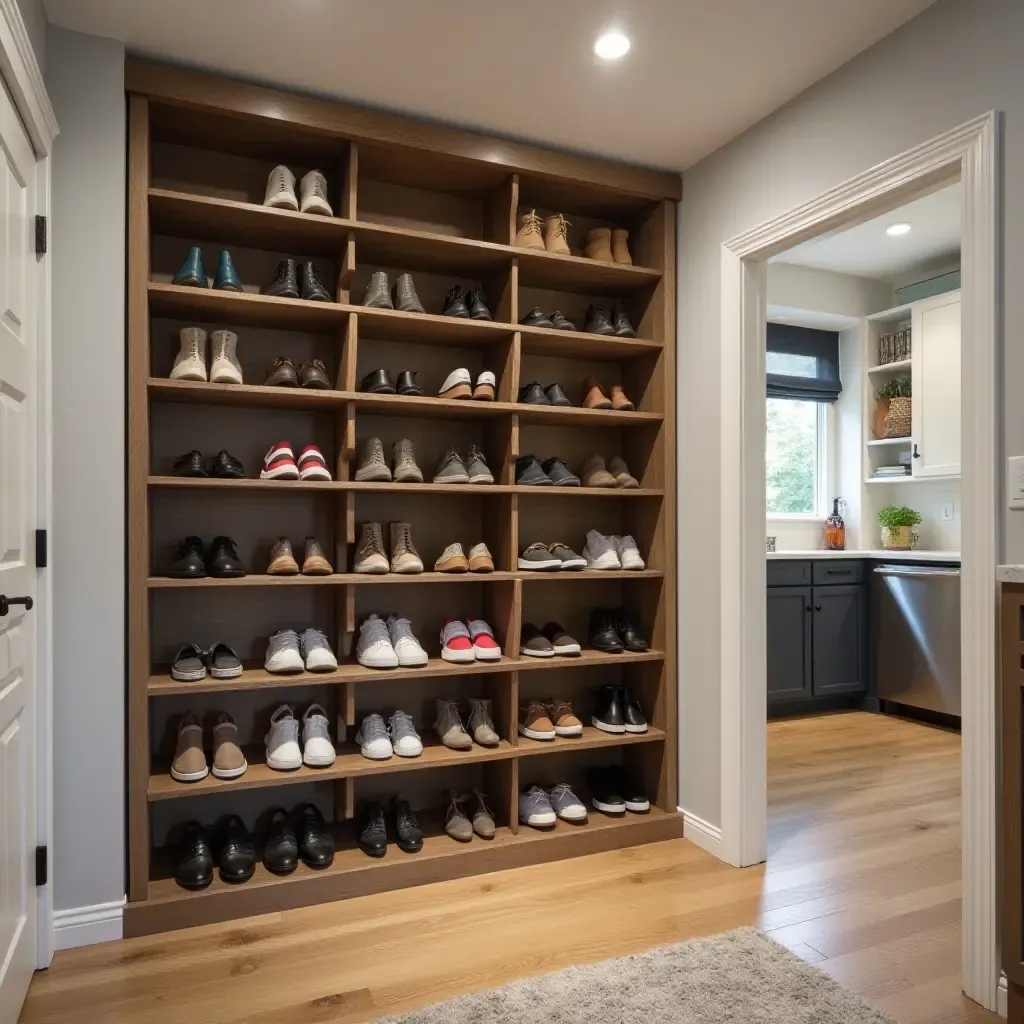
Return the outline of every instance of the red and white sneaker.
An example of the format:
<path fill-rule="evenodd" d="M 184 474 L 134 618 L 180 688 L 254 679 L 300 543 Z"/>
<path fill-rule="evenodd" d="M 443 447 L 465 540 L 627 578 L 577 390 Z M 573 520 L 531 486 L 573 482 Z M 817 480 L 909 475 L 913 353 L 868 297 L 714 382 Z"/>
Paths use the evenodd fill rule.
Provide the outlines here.
<path fill-rule="evenodd" d="M 323 455 L 316 445 L 308 445 L 301 451 L 298 461 L 299 480 L 321 480 L 330 481 L 332 478 Z"/>
<path fill-rule="evenodd" d="M 495 661 L 501 659 L 501 649 L 494 638 L 492 629 L 486 621 L 470 619 L 467 624 L 471 639 L 473 652 L 476 660 L 487 661 Z"/>
<path fill-rule="evenodd" d="M 441 644 L 441 656 L 444 661 L 456 663 L 471 663 L 475 661 L 474 650 L 469 630 L 464 622 L 460 620 L 448 619 L 444 625 L 440 634 Z"/>
<path fill-rule="evenodd" d="M 300 478 L 299 470 L 296 464 L 291 446 L 286 442 L 279 442 L 270 448 L 264 458 L 263 467 L 260 474 L 260 479 L 296 480 Z"/>

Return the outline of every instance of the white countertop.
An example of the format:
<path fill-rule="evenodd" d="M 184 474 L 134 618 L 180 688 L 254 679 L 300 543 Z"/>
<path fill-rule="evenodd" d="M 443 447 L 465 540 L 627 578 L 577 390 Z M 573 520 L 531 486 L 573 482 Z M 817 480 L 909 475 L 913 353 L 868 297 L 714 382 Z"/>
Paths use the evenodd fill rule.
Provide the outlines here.
<path fill-rule="evenodd" d="M 998 582 L 1013 583 L 1024 583 L 1024 565 L 998 565 L 996 568 L 996 578 Z"/>
<path fill-rule="evenodd" d="M 920 549 L 905 551 L 867 550 L 852 550 L 834 551 L 819 549 L 811 550 L 799 550 L 766 552 L 766 559 L 771 560 L 868 559 L 892 561 L 917 561 L 960 562 L 960 551 L 944 551 Z M 999 567 L 1018 569 L 1021 575 L 1014 577 L 1013 582 L 1024 582 L 1024 565 L 1013 567 Z"/>

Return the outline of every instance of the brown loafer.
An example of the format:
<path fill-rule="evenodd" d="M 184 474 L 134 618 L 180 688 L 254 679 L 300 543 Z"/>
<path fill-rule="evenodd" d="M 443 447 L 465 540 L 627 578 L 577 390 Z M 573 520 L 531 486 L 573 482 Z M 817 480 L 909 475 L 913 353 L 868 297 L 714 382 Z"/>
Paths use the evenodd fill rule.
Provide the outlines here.
<path fill-rule="evenodd" d="M 298 373 L 299 385 L 304 388 L 315 389 L 330 389 L 330 384 L 324 363 L 318 359 L 312 359 L 303 363 Z"/>
<path fill-rule="evenodd" d="M 294 362 L 286 357 L 277 357 L 268 369 L 263 386 L 272 386 L 299 387 L 299 377 L 298 370 Z"/>
<path fill-rule="evenodd" d="M 299 573 L 299 566 L 294 556 L 290 542 L 287 537 L 280 537 L 275 542 L 271 550 L 269 563 L 267 569 L 267 574 L 274 575 L 295 575 Z"/>
<path fill-rule="evenodd" d="M 613 403 L 603 391 L 599 383 L 595 377 L 592 376 L 587 378 L 584 384 L 584 398 L 582 406 L 588 409 L 613 409 Z"/>

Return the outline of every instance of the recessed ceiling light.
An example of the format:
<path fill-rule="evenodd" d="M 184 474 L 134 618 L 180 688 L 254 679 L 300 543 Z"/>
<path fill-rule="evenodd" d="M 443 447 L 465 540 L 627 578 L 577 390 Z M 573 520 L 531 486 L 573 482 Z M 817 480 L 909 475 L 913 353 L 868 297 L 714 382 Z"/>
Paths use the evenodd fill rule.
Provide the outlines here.
<path fill-rule="evenodd" d="M 893 237 L 905 235 L 911 231 L 911 224 L 904 222 L 889 225 L 886 229 L 886 234 Z"/>
<path fill-rule="evenodd" d="M 613 30 L 602 34 L 595 43 L 594 50 L 598 57 L 608 60 L 614 60 L 622 57 L 630 50 L 630 40 L 619 31 Z"/>

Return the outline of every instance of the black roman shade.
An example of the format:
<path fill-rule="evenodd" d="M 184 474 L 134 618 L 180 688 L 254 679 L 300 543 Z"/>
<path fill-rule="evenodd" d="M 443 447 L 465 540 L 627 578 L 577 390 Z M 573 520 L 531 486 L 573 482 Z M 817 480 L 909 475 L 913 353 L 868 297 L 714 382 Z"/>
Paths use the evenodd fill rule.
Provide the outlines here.
<path fill-rule="evenodd" d="M 788 325 L 767 323 L 767 397 L 772 398 L 787 398 L 831 403 L 837 400 L 842 389 L 839 373 L 839 334 L 834 332 Z"/>

